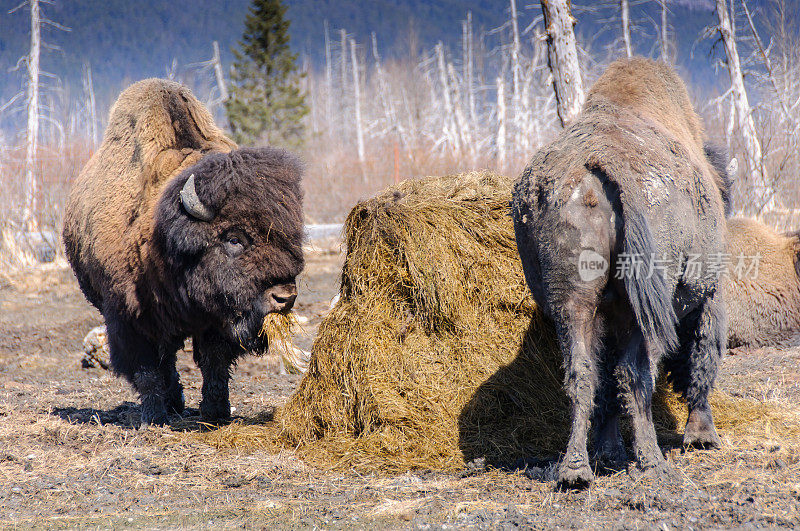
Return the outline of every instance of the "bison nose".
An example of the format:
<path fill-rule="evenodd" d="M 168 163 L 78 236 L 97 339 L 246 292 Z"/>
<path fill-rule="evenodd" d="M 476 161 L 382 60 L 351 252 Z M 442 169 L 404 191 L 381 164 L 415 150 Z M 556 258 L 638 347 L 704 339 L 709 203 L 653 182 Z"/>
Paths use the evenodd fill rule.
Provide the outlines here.
<path fill-rule="evenodd" d="M 292 308 L 297 296 L 297 289 L 295 283 L 289 283 L 274 286 L 268 289 L 266 293 L 266 304 L 268 313 L 287 311 Z"/>

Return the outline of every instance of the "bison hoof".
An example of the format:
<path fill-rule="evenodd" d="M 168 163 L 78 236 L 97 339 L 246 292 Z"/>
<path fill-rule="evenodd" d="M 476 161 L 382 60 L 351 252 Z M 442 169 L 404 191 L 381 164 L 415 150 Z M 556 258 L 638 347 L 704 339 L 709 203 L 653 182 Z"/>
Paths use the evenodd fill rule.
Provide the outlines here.
<path fill-rule="evenodd" d="M 173 414 L 180 415 L 184 412 L 185 408 L 185 402 L 184 395 L 182 389 L 180 389 L 170 397 L 167 404 L 167 408 L 168 412 Z"/>
<path fill-rule="evenodd" d="M 721 441 L 713 425 L 709 429 L 693 431 L 695 430 L 689 430 L 688 425 L 682 442 L 685 447 L 689 447 L 701 449 L 708 449 L 719 448 L 721 445 Z"/>
<path fill-rule="evenodd" d="M 201 401 L 200 410 L 201 417 L 203 421 L 211 423 L 223 423 L 229 421 L 231 416 L 230 409 L 230 405 L 227 403 L 222 403 L 218 402 L 214 403 L 210 403 L 206 401 Z"/>
<path fill-rule="evenodd" d="M 615 437 L 595 441 L 595 448 L 594 459 L 602 466 L 616 469 L 623 468 L 628 459 L 628 455 L 621 437 Z"/>
<path fill-rule="evenodd" d="M 165 410 L 159 411 L 143 408 L 141 414 L 141 428 L 145 428 L 150 425 L 161 426 L 167 425 L 169 422 L 168 416 Z"/>
<path fill-rule="evenodd" d="M 696 409 L 691 412 L 687 421 L 683 442 L 684 446 L 705 449 L 717 448 L 721 446 L 721 441 L 716 431 L 711 414 L 710 409 Z"/>
<path fill-rule="evenodd" d="M 590 467 L 587 459 L 574 453 L 573 457 L 565 457 L 559 467 L 558 476 L 558 482 L 557 486 L 559 490 L 572 489 L 582 489 L 587 487 L 592 483 L 594 476 L 592 469 Z"/>
<path fill-rule="evenodd" d="M 628 461 L 628 455 L 623 446 L 616 446 L 612 447 L 602 447 L 594 456 L 595 461 L 602 467 L 609 468 L 617 470 L 624 469 L 625 465 Z"/>
<path fill-rule="evenodd" d="M 673 473 L 672 468 L 667 464 L 665 460 L 659 461 L 652 461 L 644 463 L 640 462 L 632 464 L 628 467 L 628 473 L 633 479 L 637 480 L 642 477 L 646 477 L 655 480 L 667 480 Z"/>

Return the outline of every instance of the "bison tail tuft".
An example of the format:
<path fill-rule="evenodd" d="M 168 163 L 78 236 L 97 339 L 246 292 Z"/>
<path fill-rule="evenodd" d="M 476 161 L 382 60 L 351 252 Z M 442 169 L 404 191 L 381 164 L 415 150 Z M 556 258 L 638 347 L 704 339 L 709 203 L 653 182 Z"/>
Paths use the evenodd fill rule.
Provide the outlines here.
<path fill-rule="evenodd" d="M 634 268 L 623 275 L 626 291 L 637 322 L 651 348 L 658 348 L 663 354 L 677 349 L 679 342 L 676 330 L 677 318 L 673 305 L 673 294 L 661 270 L 651 268 L 651 262 L 655 256 L 655 247 L 649 225 L 644 215 L 634 207 L 623 205 L 624 226 L 623 247 L 624 259 L 639 260 L 639 268 Z"/>

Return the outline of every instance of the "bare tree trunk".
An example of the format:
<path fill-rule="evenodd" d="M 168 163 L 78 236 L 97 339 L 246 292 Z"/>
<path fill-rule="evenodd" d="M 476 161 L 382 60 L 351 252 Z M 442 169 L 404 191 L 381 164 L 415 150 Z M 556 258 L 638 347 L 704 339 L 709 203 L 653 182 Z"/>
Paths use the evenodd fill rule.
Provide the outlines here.
<path fill-rule="evenodd" d="M 745 0 L 742 0 L 742 5 L 752 34 L 754 38 L 767 71 L 769 79 L 774 90 L 782 110 L 786 118 L 791 121 L 792 118 L 782 93 L 778 87 L 773 71 L 770 59 L 755 26 L 754 22 Z"/>
<path fill-rule="evenodd" d="M 557 102 L 557 110 L 562 126 L 569 125 L 579 114 L 584 98 L 575 37 L 573 29 L 576 21 L 570 14 L 570 0 L 541 0 L 542 9 L 548 42 L 548 62 L 553 78 L 553 84 Z"/>
<path fill-rule="evenodd" d="M 627 57 L 629 58 L 633 56 L 630 33 L 630 15 L 629 8 L 630 8 L 628 0 L 620 0 L 620 5 L 623 40 Z"/>
<path fill-rule="evenodd" d="M 47 104 L 42 108 L 45 112 L 41 114 L 41 118 L 48 124 L 48 142 L 50 146 L 55 146 L 59 151 L 63 148 L 65 141 L 65 134 L 63 125 L 58 120 L 53 117 L 55 114 L 55 100 L 52 94 L 43 95 Z"/>
<path fill-rule="evenodd" d="M 464 29 L 465 37 L 465 52 L 464 56 L 465 66 L 465 79 L 468 102 L 470 120 L 473 130 L 477 124 L 475 94 L 474 71 L 474 51 L 472 27 L 472 12 L 468 11 Z"/>
<path fill-rule="evenodd" d="M 332 114 L 332 96 L 333 92 L 332 79 L 332 58 L 329 25 L 327 18 L 324 22 L 325 57 L 326 63 L 325 63 L 326 97 L 326 123 L 331 124 L 333 119 Z"/>
<path fill-rule="evenodd" d="M 28 74 L 27 101 L 27 125 L 25 171 L 24 184 L 24 202 L 22 222 L 25 229 L 32 232 L 37 230 L 37 223 L 34 217 L 37 206 L 37 201 L 38 184 L 34 168 L 38 145 L 39 113 L 39 85 L 40 63 L 40 17 L 39 0 L 29 0 L 31 19 L 31 49 L 27 60 Z"/>
<path fill-rule="evenodd" d="M 379 94 L 386 118 L 391 128 L 397 132 L 400 142 L 403 144 L 404 148 L 408 147 L 405 130 L 398 117 L 398 114 L 391 96 L 385 73 L 382 67 L 378 50 L 376 34 L 372 31 L 372 46 L 373 56 L 375 60 L 375 74 L 377 78 Z"/>
<path fill-rule="evenodd" d="M 351 37 L 350 42 L 351 57 L 353 72 L 354 97 L 355 117 L 355 121 L 357 137 L 357 145 L 359 161 L 362 166 L 362 175 L 366 182 L 366 177 L 363 166 L 365 162 L 365 153 L 363 127 L 361 109 L 361 95 L 359 75 L 359 67 L 357 57 L 355 40 Z"/>
<path fill-rule="evenodd" d="M 727 0 L 715 0 L 720 24 L 719 29 L 726 52 L 728 69 L 731 82 L 733 103 L 736 107 L 737 126 L 743 136 L 750 173 L 751 183 L 755 190 L 757 199 L 761 205 L 761 211 L 767 211 L 775 208 L 775 193 L 768 179 L 767 173 L 763 163 L 762 151 L 757 135 L 750 105 L 744 84 L 738 52 L 735 40 L 735 29 L 732 18 L 729 13 Z"/>
<path fill-rule="evenodd" d="M 342 97 L 344 98 L 346 94 L 347 80 L 347 35 L 345 29 L 340 29 L 340 40 L 341 52 L 340 56 L 341 70 L 341 85 Z"/>
<path fill-rule="evenodd" d="M 461 152 L 461 146 L 460 139 L 455 122 L 455 116 L 449 83 L 447 77 L 443 46 L 441 41 L 436 46 L 436 52 L 439 75 L 443 93 L 446 117 L 444 121 L 446 128 L 445 134 L 450 138 L 455 152 Z"/>
<path fill-rule="evenodd" d="M 660 53 L 662 61 L 667 62 L 672 62 L 669 60 L 668 45 L 668 19 L 667 0 L 659 0 L 661 9 L 660 12 L 661 16 L 660 39 Z"/>
<path fill-rule="evenodd" d="M 88 131 L 90 139 L 91 139 L 93 148 L 96 148 L 98 144 L 98 137 L 96 113 L 96 105 L 95 96 L 93 88 L 93 81 L 91 67 L 87 62 L 84 66 L 84 89 L 86 93 L 86 105 L 89 116 L 88 117 L 89 124 Z"/>
<path fill-rule="evenodd" d="M 218 89 L 220 93 L 220 101 L 223 103 L 228 100 L 229 96 L 223 72 L 218 42 L 216 40 L 212 42 L 213 50 L 213 55 L 212 60 L 214 67 L 216 81 Z"/>
<path fill-rule="evenodd" d="M 522 107 L 521 112 L 519 142 L 516 148 L 517 152 L 524 155 L 530 153 L 532 145 L 533 129 L 536 119 L 532 114 L 531 103 L 531 95 L 530 93 L 533 81 L 535 68 L 534 63 L 531 62 L 522 84 Z"/>
<path fill-rule="evenodd" d="M 451 96 L 454 108 L 454 115 L 458 130 L 458 134 L 464 151 L 468 153 L 471 158 L 474 155 L 472 141 L 466 118 L 463 112 L 463 102 L 461 93 L 455 71 L 452 63 L 447 62 L 447 69 L 450 80 Z"/>
<path fill-rule="evenodd" d="M 513 91 L 512 98 L 512 117 L 514 125 L 514 149 L 519 149 L 523 143 L 522 134 L 522 125 L 523 116 L 521 100 L 522 95 L 521 78 L 520 51 L 521 46 L 518 23 L 518 15 L 516 5 L 516 0 L 510 0 L 512 35 L 511 64 L 512 68 Z"/>
<path fill-rule="evenodd" d="M 498 167 L 500 171 L 504 171 L 506 163 L 506 115 L 505 92 L 505 83 L 502 76 L 498 76 L 496 80 L 497 94 L 497 133 L 496 140 L 498 163 Z"/>
<path fill-rule="evenodd" d="M 726 143 L 729 154 L 733 152 L 733 136 L 736 123 L 736 107 L 735 100 L 731 94 L 730 100 L 730 104 L 726 129 Z"/>

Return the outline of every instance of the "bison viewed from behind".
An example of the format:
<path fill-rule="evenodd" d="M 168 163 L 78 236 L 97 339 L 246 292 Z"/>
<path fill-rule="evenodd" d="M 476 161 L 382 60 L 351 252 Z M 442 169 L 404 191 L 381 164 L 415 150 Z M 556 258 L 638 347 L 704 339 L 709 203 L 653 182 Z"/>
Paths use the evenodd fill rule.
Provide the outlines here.
<path fill-rule="evenodd" d="M 203 375 L 201 415 L 210 421 L 230 417 L 228 383 L 231 364 L 246 351 L 263 351 L 268 345 L 260 332 L 265 315 L 290 309 L 296 296 L 295 278 L 304 266 L 301 244 L 303 237 L 301 165 L 290 153 L 276 149 L 238 149 L 214 124 L 208 112 L 189 90 L 174 82 L 152 79 L 139 82 L 126 89 L 114 104 L 102 145 L 83 169 L 69 195 L 63 233 L 66 252 L 84 294 L 103 314 L 107 327 L 112 368 L 127 378 L 142 397 L 142 423 L 166 423 L 168 413 L 181 413 L 184 408 L 183 391 L 175 368 L 176 354 L 186 337 L 193 337 L 194 357 Z"/>
<path fill-rule="evenodd" d="M 680 78 L 668 66 L 641 58 L 613 62 L 592 88 L 580 118 L 534 156 L 515 185 L 512 206 L 516 238 L 528 286 L 537 302 L 554 321 L 564 357 L 566 391 L 572 402 L 572 431 L 558 474 L 560 486 L 584 486 L 594 478 L 586 446 L 590 420 L 594 425 L 594 451 L 597 459 L 618 462 L 626 458 L 618 423 L 622 402 L 632 418 L 635 456 L 642 469 L 665 467 L 652 422 L 651 402 L 658 365 L 662 360 L 674 385 L 686 397 L 690 414 L 683 441 L 688 445 L 717 446 L 719 442 L 707 399 L 726 340 L 726 317 L 716 276 L 689 269 L 690 261 L 706 265 L 725 250 L 724 176 L 717 173 L 705 155 L 703 129 Z"/>

